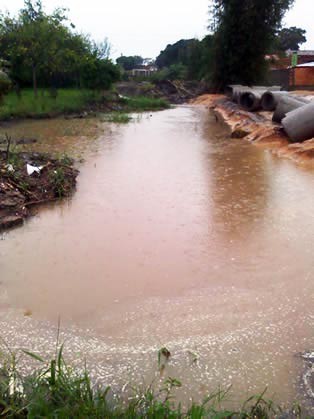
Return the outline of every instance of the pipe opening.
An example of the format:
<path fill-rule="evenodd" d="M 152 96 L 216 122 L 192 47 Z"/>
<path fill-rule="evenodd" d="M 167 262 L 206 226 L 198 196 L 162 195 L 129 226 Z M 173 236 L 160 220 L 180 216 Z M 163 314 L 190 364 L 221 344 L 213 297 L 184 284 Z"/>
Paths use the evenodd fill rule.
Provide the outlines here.
<path fill-rule="evenodd" d="M 271 92 L 265 92 L 262 97 L 262 106 L 264 110 L 271 111 L 275 109 L 276 105 L 276 100 L 274 96 Z"/>
<path fill-rule="evenodd" d="M 246 93 L 242 93 L 240 99 L 240 105 L 247 110 L 251 110 L 254 107 L 255 103 L 255 97 L 253 93 L 249 92 L 244 92 Z"/>

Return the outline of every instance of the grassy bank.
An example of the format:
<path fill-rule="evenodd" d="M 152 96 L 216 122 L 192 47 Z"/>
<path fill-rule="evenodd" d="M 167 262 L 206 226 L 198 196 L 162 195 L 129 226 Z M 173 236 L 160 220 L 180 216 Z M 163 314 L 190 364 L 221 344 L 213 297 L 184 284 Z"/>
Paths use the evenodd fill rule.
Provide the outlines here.
<path fill-rule="evenodd" d="M 158 391 L 151 386 L 145 390 L 140 391 L 134 388 L 128 392 L 124 391 L 121 396 L 114 396 L 109 388 L 94 387 L 87 371 L 80 372 L 67 366 L 63 358 L 61 348 L 54 359 L 47 363 L 37 355 L 23 351 L 26 356 L 31 357 L 30 361 L 41 365 L 32 375 L 22 376 L 19 372 L 17 361 L 21 354 L 11 354 L 2 357 L 0 372 L 0 415 L 4 417 L 25 418 L 148 418 L 156 419 L 171 418 L 189 418 L 193 419 L 210 418 L 264 418 L 281 417 L 282 411 L 271 401 L 266 399 L 264 394 L 252 397 L 245 402 L 239 410 L 235 411 L 224 408 L 227 392 L 220 390 L 210 395 L 200 404 L 194 403 L 185 408 L 177 404 L 174 400 L 176 389 L 182 385 L 178 380 L 171 378 L 166 379 Z M 301 417 L 300 408 L 289 413 L 291 419 Z"/>
<path fill-rule="evenodd" d="M 59 89 L 56 98 L 52 97 L 48 90 L 40 89 L 37 98 L 34 97 L 34 92 L 30 89 L 23 89 L 18 97 L 17 93 L 11 92 L 3 98 L 3 102 L 0 106 L 0 119 L 35 117 L 43 117 L 56 114 L 76 112 L 85 109 L 92 104 L 101 102 L 101 93 L 89 90 L 69 89 Z"/>
<path fill-rule="evenodd" d="M 50 90 L 40 89 L 37 98 L 35 98 L 32 89 L 23 89 L 18 96 L 15 92 L 11 92 L 3 98 L 3 102 L 0 105 L 0 120 L 6 120 L 12 118 L 38 118 L 51 117 L 62 114 L 75 113 L 87 110 L 94 110 L 112 111 L 112 106 L 124 112 L 135 112 L 150 111 L 168 108 L 169 104 L 166 100 L 142 97 L 132 98 L 118 98 L 114 95 L 110 95 L 104 98 L 102 92 L 83 89 L 58 89 L 58 93 L 56 97 L 52 97 Z"/>

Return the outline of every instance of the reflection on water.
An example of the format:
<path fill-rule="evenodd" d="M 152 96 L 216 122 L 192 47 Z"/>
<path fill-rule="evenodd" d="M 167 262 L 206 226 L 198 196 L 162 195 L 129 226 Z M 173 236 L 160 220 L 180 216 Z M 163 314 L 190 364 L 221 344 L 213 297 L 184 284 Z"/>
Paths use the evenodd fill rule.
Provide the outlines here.
<path fill-rule="evenodd" d="M 314 347 L 313 324 L 314 267 L 312 253 L 314 230 L 313 172 L 297 168 L 290 162 L 276 160 L 266 152 L 242 141 L 228 139 L 225 131 L 203 108 L 181 107 L 146 116 L 123 127 L 92 120 L 26 122 L 10 128 L 17 136 L 38 137 L 40 149 L 84 157 L 77 192 L 71 200 L 45 208 L 22 228 L 10 232 L 0 244 L 2 328 L 13 345 L 41 348 L 54 341 L 55 331 L 46 328 L 61 315 L 69 350 L 73 357 L 85 354 L 94 372 L 109 382 L 121 383 L 130 380 L 150 382 L 156 369 L 156 350 L 165 344 L 173 355 L 166 372 L 183 380 L 183 394 L 196 397 L 219 385 L 233 385 L 234 394 L 262 391 L 267 385 L 283 402 L 296 397 L 302 366 L 295 354 Z M 190 351 L 199 354 L 199 363 L 191 366 Z M 32 311 L 32 318 L 21 320 L 18 316 L 26 310 Z"/>
<path fill-rule="evenodd" d="M 3 122 L 0 127 L 0 139 L 7 132 L 12 138 L 13 142 L 23 139 L 35 139 L 37 143 L 21 145 L 18 145 L 17 149 L 23 151 L 31 151 L 48 152 L 57 155 L 66 153 L 77 159 L 93 153 L 97 152 L 99 143 L 104 136 L 109 139 L 113 138 L 114 127 L 112 124 L 102 125 L 99 119 L 94 118 L 82 119 L 74 119 L 56 118 L 58 119 L 38 120 L 29 120 L 13 122 Z"/>

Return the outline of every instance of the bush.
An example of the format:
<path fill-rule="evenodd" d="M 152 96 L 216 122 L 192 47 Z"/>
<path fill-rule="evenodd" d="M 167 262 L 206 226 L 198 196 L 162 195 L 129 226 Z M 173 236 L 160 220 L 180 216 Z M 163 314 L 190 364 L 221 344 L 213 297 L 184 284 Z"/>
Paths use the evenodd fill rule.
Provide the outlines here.
<path fill-rule="evenodd" d="M 187 78 L 187 76 L 188 70 L 186 66 L 180 63 L 178 64 L 169 65 L 171 66 L 168 68 L 164 68 L 151 76 L 151 80 L 153 81 L 174 80 L 183 80 Z"/>
<path fill-rule="evenodd" d="M 83 74 L 83 84 L 85 88 L 92 89 L 103 89 L 108 90 L 114 82 L 119 81 L 121 76 L 119 68 L 115 65 L 108 59 L 96 59 L 93 61 L 85 64 Z"/>

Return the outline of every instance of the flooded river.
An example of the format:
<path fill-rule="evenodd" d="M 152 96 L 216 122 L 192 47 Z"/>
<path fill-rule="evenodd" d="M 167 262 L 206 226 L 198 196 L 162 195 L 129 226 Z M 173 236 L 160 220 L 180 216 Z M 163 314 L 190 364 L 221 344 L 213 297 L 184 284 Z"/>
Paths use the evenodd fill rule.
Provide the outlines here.
<path fill-rule="evenodd" d="M 67 356 L 75 361 L 86 359 L 92 373 L 106 384 L 122 385 L 127 382 L 149 385 L 158 370 L 157 351 L 165 345 L 172 355 L 164 373 L 182 380 L 181 396 L 198 398 L 219 387 L 232 385 L 231 397 L 242 399 L 267 387 L 270 395 L 285 403 L 301 397 L 301 384 L 304 365 L 298 354 L 314 348 L 314 267 L 313 250 L 314 228 L 314 171 L 274 157 L 268 152 L 240 140 L 230 140 L 226 130 L 203 108 L 186 106 L 143 116 L 126 125 L 116 125 L 95 120 L 30 121 L 2 128 L 14 136 L 37 137 L 36 149 L 69 154 L 81 160 L 77 191 L 71 200 L 44 208 L 20 228 L 3 235 L 0 244 L 0 324 L 2 336 L 13 349 L 22 347 L 44 354 L 54 350 L 58 317 L 62 326 L 61 339 L 65 341 Z"/>

